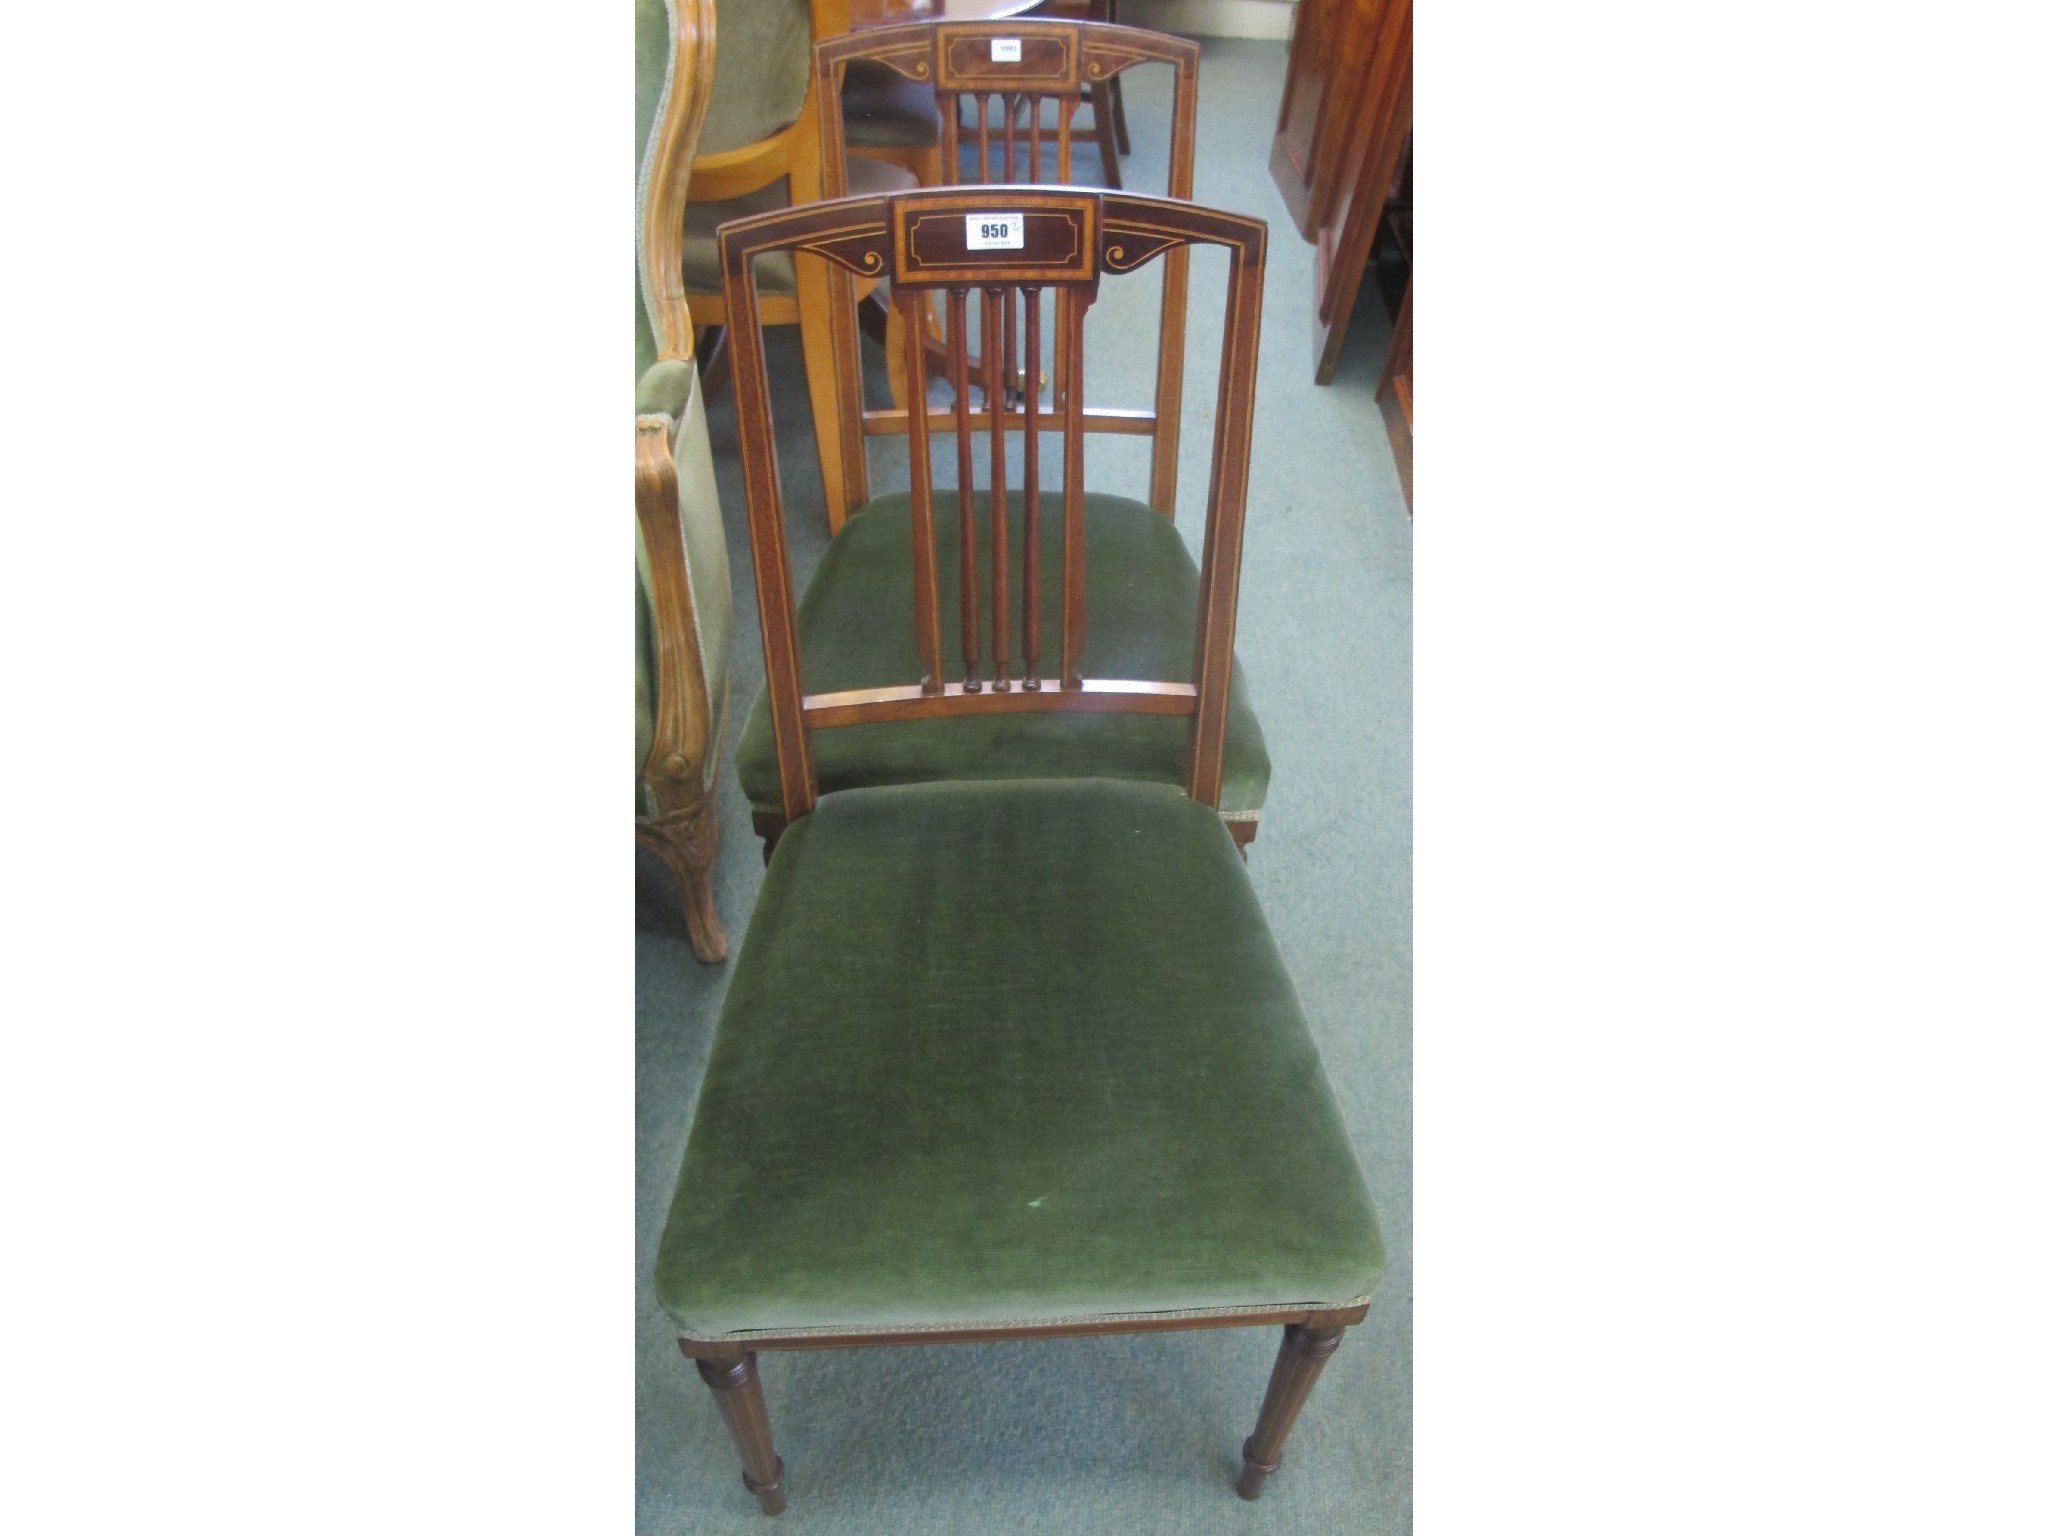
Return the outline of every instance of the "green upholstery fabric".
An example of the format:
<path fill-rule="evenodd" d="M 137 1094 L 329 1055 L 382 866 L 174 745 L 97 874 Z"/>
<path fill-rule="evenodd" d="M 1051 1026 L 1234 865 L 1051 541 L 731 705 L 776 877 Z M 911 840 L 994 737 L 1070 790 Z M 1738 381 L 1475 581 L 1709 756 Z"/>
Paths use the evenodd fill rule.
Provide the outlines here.
<path fill-rule="evenodd" d="M 715 710 L 724 692 L 731 623 L 730 569 L 695 363 L 657 360 L 659 348 L 652 329 L 636 260 L 635 301 L 636 414 L 665 415 L 677 423 L 671 441 L 678 471 L 681 532 L 700 650 L 705 666 L 706 696 Z M 636 139 L 641 160 L 637 193 L 643 218 L 648 191 L 646 159 L 655 129 L 666 104 L 671 42 L 668 0 L 636 0 Z M 636 814 L 649 814 L 641 781 L 652 742 L 655 690 L 659 686 L 647 552 L 636 522 L 635 701 Z M 715 764 L 720 743 L 714 736 L 709 759 Z"/>
<path fill-rule="evenodd" d="M 705 696 L 714 712 L 723 696 L 729 658 L 732 602 L 730 567 L 704 410 L 694 363 L 660 364 L 641 385 L 642 412 L 650 408 L 644 401 L 664 394 L 663 378 L 678 378 L 683 397 L 679 410 L 660 412 L 677 416 L 678 424 L 672 443 L 677 468 L 682 537 L 698 640 L 705 667 Z M 644 767 L 652 737 L 655 658 L 646 551 L 636 526 L 636 768 Z M 722 743 L 714 733 L 707 761 L 715 764 Z"/>
<path fill-rule="evenodd" d="M 635 283 L 635 378 L 644 382 L 655 364 L 658 354 L 658 345 L 653 336 L 636 264 Z M 669 411 L 662 414 L 675 414 Z"/>
<path fill-rule="evenodd" d="M 639 166 L 636 194 L 644 216 L 647 148 L 665 91 L 672 38 L 666 0 L 636 0 L 635 111 L 635 139 Z M 641 777 L 651 751 L 657 666 L 649 585 L 649 558 L 636 521 L 635 668 L 635 815 L 647 815 L 646 792 Z M 656 362 L 659 349 L 652 332 L 636 256 L 635 289 L 635 379 L 643 379 Z"/>
<path fill-rule="evenodd" d="M 1379 1224 L 1303 1014 L 1231 840 L 1214 813 L 1172 788 L 1103 780 L 899 786 L 826 796 L 779 843 L 732 971 L 657 1261 L 657 1296 L 686 1332 L 702 1339 L 748 1330 L 918 1327 L 1219 1308 L 1348 1304 L 1368 1295 L 1385 1269 Z"/>
<path fill-rule="evenodd" d="M 637 163 L 636 196 L 636 247 L 639 241 L 648 193 L 648 158 L 653 134 L 667 88 L 672 40 L 667 0 L 636 0 L 635 117 Z M 643 377 L 658 357 L 659 349 L 646 308 L 636 253 L 636 280 L 635 379 Z"/>
<path fill-rule="evenodd" d="M 644 154 L 667 82 L 671 45 L 670 20 L 666 0 L 636 0 L 635 113 L 635 148 Z"/>
<path fill-rule="evenodd" d="M 652 747 L 658 667 L 650 593 L 649 557 L 636 520 L 635 531 L 636 555 L 635 632 L 635 816 L 646 817 L 655 814 L 643 777 Z"/>
<path fill-rule="evenodd" d="M 694 362 L 688 366 L 692 394 L 687 412 L 680 424 L 674 446 L 679 482 L 679 496 L 684 542 L 706 676 L 707 698 L 715 712 L 725 691 L 732 620 L 732 589 L 730 567 L 703 398 L 698 389 Z M 714 734 L 709 756 L 714 763 L 719 751 L 719 738 Z"/>
<path fill-rule="evenodd" d="M 694 363 L 672 359 L 652 364 L 642 370 L 635 394 L 636 415 L 664 415 L 678 421 L 682 419 L 696 389 L 696 372 Z"/>
<path fill-rule="evenodd" d="M 941 122 L 933 84 L 911 81 L 890 68 L 870 61 L 855 60 L 848 63 L 842 95 L 845 142 L 850 146 L 929 148 L 939 145 Z"/>
<path fill-rule="evenodd" d="M 854 726 L 815 731 L 810 738 L 822 791 L 925 780 L 1107 776 L 1180 784 L 1184 781 L 1186 718 L 1067 713 L 1010 715 Z M 849 518 L 827 549 L 798 605 L 805 692 L 912 684 L 923 674 L 913 644 L 909 496 L 902 492 L 873 499 Z M 1191 681 L 1198 570 L 1173 524 L 1139 501 L 1093 493 L 1086 496 L 1087 593 L 1084 677 Z M 1226 815 L 1256 813 L 1263 804 L 1271 767 L 1241 667 L 1234 667 L 1220 808 Z M 755 700 L 739 741 L 736 764 L 742 790 L 761 811 L 779 812 L 781 803 L 773 733 L 764 693 Z M 935 492 L 935 524 L 947 677 L 961 676 L 958 609 L 958 522 L 954 492 Z M 1062 531 L 1057 493 L 1042 493 L 1041 613 L 1044 673 L 1057 675 Z M 1010 491 L 1012 624 L 1021 623 L 1021 491 Z M 988 664 L 988 504 L 985 491 L 977 495 L 983 612 L 983 677 L 993 676 Z M 1016 630 L 1012 629 L 1012 676 L 1022 675 Z"/>
<path fill-rule="evenodd" d="M 716 61 L 711 95 L 698 147 L 699 157 L 740 149 L 780 132 L 800 116 L 809 87 L 811 37 L 809 0 L 728 0 L 716 9 Z"/>
<path fill-rule="evenodd" d="M 718 252 L 717 230 L 720 224 L 737 218 L 788 207 L 789 185 L 785 177 L 745 196 L 718 202 L 690 202 L 685 209 L 683 264 L 686 292 L 722 292 L 723 275 Z M 915 178 L 901 166 L 865 159 L 848 161 L 848 195 L 870 195 L 905 190 L 916 186 Z M 761 293 L 791 294 L 795 289 L 793 261 L 788 252 L 774 251 L 755 258 L 756 283 Z"/>

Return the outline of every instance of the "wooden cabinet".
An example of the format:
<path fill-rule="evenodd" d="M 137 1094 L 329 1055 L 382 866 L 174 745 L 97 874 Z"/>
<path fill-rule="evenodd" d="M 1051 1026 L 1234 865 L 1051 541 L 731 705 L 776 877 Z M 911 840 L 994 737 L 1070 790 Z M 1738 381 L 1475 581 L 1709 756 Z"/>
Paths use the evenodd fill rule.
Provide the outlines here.
<path fill-rule="evenodd" d="M 1404 296 L 1377 391 L 1377 397 L 1385 422 L 1404 494 L 1412 515 L 1413 499 L 1412 461 L 1412 348 L 1411 325 L 1412 284 Z"/>
<path fill-rule="evenodd" d="M 1301 0 L 1270 164 L 1271 172 L 1302 235 L 1317 246 L 1312 341 L 1316 382 L 1330 382 L 1381 217 L 1408 139 L 1412 106 L 1412 0 Z"/>

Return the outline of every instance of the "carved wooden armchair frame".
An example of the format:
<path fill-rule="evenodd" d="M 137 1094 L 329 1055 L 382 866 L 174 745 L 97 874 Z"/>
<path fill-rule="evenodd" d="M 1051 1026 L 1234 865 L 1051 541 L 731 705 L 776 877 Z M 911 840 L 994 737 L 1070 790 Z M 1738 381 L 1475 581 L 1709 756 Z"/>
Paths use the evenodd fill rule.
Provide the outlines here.
<path fill-rule="evenodd" d="M 1167 786 L 1127 786 L 1159 804 L 1218 806 L 1245 512 L 1266 237 L 1263 221 L 1171 200 L 1106 192 L 1003 187 L 995 198 L 1024 222 L 1019 250 L 968 250 L 967 222 L 991 205 L 990 188 L 975 186 L 828 202 L 736 221 L 721 230 L 748 517 L 782 799 L 793 843 L 806 818 L 877 795 L 952 795 L 957 785 L 820 795 L 811 754 L 812 733 L 877 722 L 1033 711 L 1109 711 L 1185 717 L 1189 734 L 1183 800 Z M 986 402 L 995 444 L 989 526 L 990 675 L 982 674 L 973 496 L 960 495 L 962 673 L 945 673 L 930 438 L 969 426 L 967 401 L 942 414 L 925 405 L 921 351 L 911 351 L 912 553 L 916 647 L 925 675 L 902 685 L 816 695 L 805 690 L 752 258 L 773 249 L 802 249 L 848 273 L 887 277 L 913 325 L 934 298 L 950 305 L 957 344 L 971 290 L 980 289 L 985 320 L 1017 294 L 1027 336 L 1045 324 L 1043 292 L 1052 289 L 1068 378 L 1055 419 L 1045 423 L 1031 391 L 1016 422 L 1025 455 L 1021 584 L 1032 595 L 1044 579 L 1061 584 L 1052 654 L 1043 654 L 1035 594 L 1011 623 L 1002 446 L 1007 411 L 999 389 Z M 1222 361 L 1199 586 L 1193 683 L 1088 676 L 1083 471 L 1082 323 L 1102 275 L 1128 272 L 1199 243 L 1222 247 L 1229 255 Z M 757 1352 L 1281 1325 L 1281 1343 L 1237 1488 L 1252 1499 L 1279 1462 L 1281 1443 L 1344 1330 L 1365 1317 L 1368 1299 L 1354 1287 L 1313 1303 L 1193 1305 L 883 1326 L 693 1327 L 670 1291 L 662 1299 L 683 1324 L 679 1342 L 713 1392 L 741 1455 L 744 1484 L 770 1515 L 783 1509 L 783 1483 L 756 1368 Z M 658 1268 L 709 1263 L 689 1180 L 703 1128 L 727 1115 L 702 1099 Z M 1064 471 L 1057 511 L 1042 507 L 1035 464 L 1041 429 L 1062 432 Z M 1218 825 L 1206 822 L 1207 871 L 1242 882 L 1242 868 Z M 1056 514 L 1066 533 L 1052 570 L 1039 570 L 1039 521 Z M 726 1241 L 746 1245 L 755 1229 L 720 1201 Z M 1069 858 L 1114 860 L 1108 849 L 1090 838 L 1067 845 Z M 1023 783 L 988 787 L 987 816 L 1002 817 L 1002 796 L 1032 789 Z M 759 983 L 743 952 L 733 986 Z M 783 849 L 768 879 L 817 865 L 781 865 Z M 972 493 L 971 462 L 962 456 L 962 487 Z M 712 1045 L 715 1070 L 726 1031 Z"/>
<path fill-rule="evenodd" d="M 1007 184 L 1038 184 L 1046 168 L 1054 185 L 1071 183 L 1075 110 L 1132 66 L 1156 61 L 1175 72 L 1166 193 L 1173 199 L 1192 198 L 1199 45 L 1186 38 L 1103 22 L 1021 19 L 1002 22 L 918 23 L 870 29 L 814 43 L 812 100 L 840 102 L 848 65 L 859 60 L 935 86 L 941 121 L 940 174 L 949 185 L 964 182 L 960 102 L 976 102 L 976 167 L 990 168 L 999 153 Z M 1145 435 L 1153 439 L 1149 504 L 1169 519 L 1174 515 L 1186 318 L 1188 252 L 1178 246 L 1166 254 L 1153 410 L 1098 410 L 1087 413 L 1083 430 Z M 908 431 L 905 409 L 866 411 L 858 350 L 855 275 L 835 266 L 828 283 L 842 465 L 831 530 L 867 499 L 866 436 Z M 960 384 L 981 370 L 962 344 L 949 347 L 937 322 L 908 333 L 892 308 L 887 354 L 892 395 L 901 403 L 913 398 L 905 334 L 924 335 L 924 368 Z M 847 191 L 843 113 L 829 106 L 818 114 L 824 196 L 837 199 Z M 1054 320 L 1054 408 L 1063 401 L 1063 320 Z M 1013 360 L 1036 352 L 1018 349 L 1016 302 L 1005 306 L 1006 355 Z M 1013 364 L 1003 385 L 1017 405 L 1032 382 Z M 1017 60 L 996 60 L 997 44 L 1015 45 Z M 1049 144 L 1041 103 L 1055 104 Z M 991 130 L 991 109 L 1001 107 L 1001 129 Z M 1062 288 L 1055 299 L 1063 314 L 1067 295 Z"/>
<path fill-rule="evenodd" d="M 696 374 L 690 309 L 682 284 L 681 242 L 692 155 L 707 107 L 715 56 L 715 27 L 710 0 L 663 0 L 669 23 L 668 72 L 642 162 L 637 260 L 643 310 L 655 343 L 656 361 L 639 382 L 636 410 L 635 499 L 645 593 L 652 620 L 652 735 L 641 762 L 636 841 L 659 854 L 677 880 L 691 943 L 701 961 L 723 960 L 728 944 L 712 900 L 711 877 L 718 844 L 715 805 L 718 761 L 727 712 L 729 669 L 707 665 L 705 622 L 729 624 L 729 600 L 722 616 L 701 613 L 683 529 L 683 478 L 677 464 L 679 447 L 693 463 L 695 481 L 707 482 L 709 450 L 703 423 L 704 403 Z M 696 573 L 703 582 L 728 583 L 721 559 L 716 569 Z M 699 482 L 692 494 L 716 496 Z"/>

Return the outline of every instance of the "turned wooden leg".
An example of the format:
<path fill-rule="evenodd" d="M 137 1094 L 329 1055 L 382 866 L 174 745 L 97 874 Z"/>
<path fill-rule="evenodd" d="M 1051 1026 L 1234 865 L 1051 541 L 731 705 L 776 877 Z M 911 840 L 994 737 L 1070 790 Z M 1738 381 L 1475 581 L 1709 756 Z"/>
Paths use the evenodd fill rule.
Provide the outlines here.
<path fill-rule="evenodd" d="M 758 1499 L 764 1515 L 775 1516 L 786 1508 L 783 1492 L 783 1463 L 775 1451 L 756 1364 L 756 1356 L 749 1352 L 735 1359 L 699 1359 L 696 1367 L 713 1394 L 741 1458 L 743 1486 Z"/>
<path fill-rule="evenodd" d="M 1267 1478 L 1281 1462 L 1281 1446 L 1329 1357 L 1335 1352 L 1345 1330 L 1341 1328 L 1312 1328 L 1297 1323 L 1286 1327 L 1255 1429 L 1243 1446 L 1244 1465 L 1236 1490 L 1246 1501 L 1258 1499 Z"/>

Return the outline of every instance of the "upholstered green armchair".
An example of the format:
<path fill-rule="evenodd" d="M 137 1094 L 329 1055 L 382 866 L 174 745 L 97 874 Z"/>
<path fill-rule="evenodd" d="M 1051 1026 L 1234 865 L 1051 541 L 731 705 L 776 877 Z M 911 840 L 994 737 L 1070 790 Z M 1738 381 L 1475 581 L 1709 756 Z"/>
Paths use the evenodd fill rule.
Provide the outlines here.
<path fill-rule="evenodd" d="M 636 836 L 663 858 L 679 882 L 692 949 L 705 962 L 724 959 L 727 941 L 713 904 L 711 876 L 717 850 L 716 779 L 725 723 L 731 611 L 730 572 L 681 275 L 682 215 L 691 158 L 709 88 L 714 47 L 710 0 L 637 0 L 636 127 L 640 149 L 638 255 L 636 290 Z"/>

